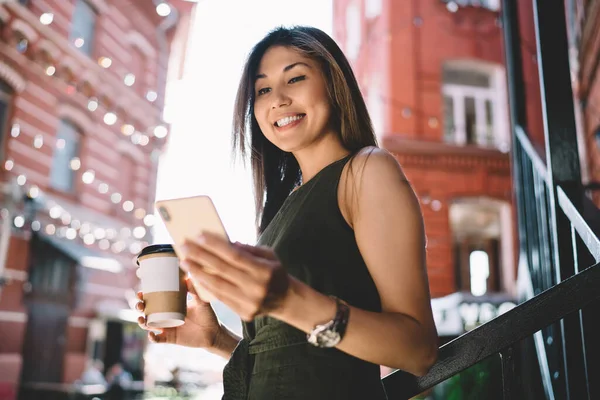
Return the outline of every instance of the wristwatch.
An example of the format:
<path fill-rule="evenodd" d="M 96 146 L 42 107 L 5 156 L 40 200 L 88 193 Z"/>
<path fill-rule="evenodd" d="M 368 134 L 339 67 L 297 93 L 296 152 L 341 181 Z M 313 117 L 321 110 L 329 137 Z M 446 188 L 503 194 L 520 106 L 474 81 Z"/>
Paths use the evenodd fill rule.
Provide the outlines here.
<path fill-rule="evenodd" d="M 342 339 L 345 333 L 349 317 L 350 310 L 348 304 L 342 300 L 334 296 L 330 296 L 336 301 L 336 314 L 334 318 L 326 323 L 315 326 L 311 332 L 307 334 L 307 342 L 319 348 L 328 348 L 335 347 Z"/>

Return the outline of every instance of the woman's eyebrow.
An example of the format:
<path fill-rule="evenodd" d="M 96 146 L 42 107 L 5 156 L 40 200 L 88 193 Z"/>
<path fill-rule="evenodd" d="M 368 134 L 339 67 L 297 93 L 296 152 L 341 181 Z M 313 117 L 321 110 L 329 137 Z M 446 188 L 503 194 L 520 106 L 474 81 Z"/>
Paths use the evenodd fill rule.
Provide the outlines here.
<path fill-rule="evenodd" d="M 306 63 L 300 61 L 289 65 L 285 67 L 284 66 L 283 72 L 286 72 L 299 65 L 301 65 L 311 68 L 311 66 Z M 265 74 L 258 74 L 257 76 L 256 74 L 255 80 L 266 78 L 268 76 Z"/>

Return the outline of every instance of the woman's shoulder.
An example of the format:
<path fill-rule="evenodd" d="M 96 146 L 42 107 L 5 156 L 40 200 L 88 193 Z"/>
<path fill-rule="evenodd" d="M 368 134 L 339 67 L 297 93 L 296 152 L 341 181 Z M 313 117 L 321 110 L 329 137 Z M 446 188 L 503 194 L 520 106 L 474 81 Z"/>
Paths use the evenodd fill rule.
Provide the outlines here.
<path fill-rule="evenodd" d="M 352 159 L 348 172 L 352 181 L 356 183 L 362 182 L 365 179 L 370 179 L 385 180 L 390 178 L 395 180 L 399 178 L 406 181 L 406 177 L 398 161 L 393 154 L 386 150 L 375 146 L 368 146 L 359 150 Z"/>

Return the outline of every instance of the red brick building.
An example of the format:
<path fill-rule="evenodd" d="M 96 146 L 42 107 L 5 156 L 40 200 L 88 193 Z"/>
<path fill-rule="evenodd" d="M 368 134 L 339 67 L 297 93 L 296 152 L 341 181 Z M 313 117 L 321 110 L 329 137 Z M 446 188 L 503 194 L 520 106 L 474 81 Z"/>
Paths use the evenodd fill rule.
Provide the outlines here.
<path fill-rule="evenodd" d="M 132 258 L 149 240 L 158 156 L 167 136 L 168 127 L 162 120 L 166 83 L 180 76 L 194 3 L 181 0 L 17 0 L 0 3 L 0 170 L 2 231 L 0 243 L 0 399 L 14 399 L 20 383 L 24 386 L 40 383 L 69 384 L 79 378 L 89 359 L 101 360 L 107 368 L 117 361 L 122 361 L 138 380 L 142 378 L 143 333 L 138 329 L 130 309 L 137 280 Z"/>
<path fill-rule="evenodd" d="M 510 132 L 499 1 L 456 2 L 439 0 L 394 1 L 390 0 L 335 0 L 334 5 L 334 35 L 353 65 L 369 108 L 380 144 L 395 154 L 411 181 L 421 201 L 428 241 L 428 270 L 432 295 L 437 307 L 457 310 L 462 303 L 491 303 L 475 311 L 463 310 L 458 320 L 453 322 L 439 313 L 436 317 L 441 335 L 459 333 L 469 325 L 491 318 L 498 312 L 497 306 L 515 295 L 516 268 L 514 212 L 512 206 L 512 184 L 510 172 Z"/>

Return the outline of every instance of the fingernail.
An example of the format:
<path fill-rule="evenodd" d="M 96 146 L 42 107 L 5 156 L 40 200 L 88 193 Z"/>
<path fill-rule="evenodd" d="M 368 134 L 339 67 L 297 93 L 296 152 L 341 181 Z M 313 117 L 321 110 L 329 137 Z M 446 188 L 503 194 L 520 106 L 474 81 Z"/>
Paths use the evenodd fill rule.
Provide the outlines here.
<path fill-rule="evenodd" d="M 206 241 L 206 236 L 204 234 L 200 234 L 197 238 L 198 239 L 196 239 L 199 244 L 204 244 Z"/>

